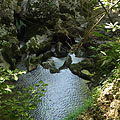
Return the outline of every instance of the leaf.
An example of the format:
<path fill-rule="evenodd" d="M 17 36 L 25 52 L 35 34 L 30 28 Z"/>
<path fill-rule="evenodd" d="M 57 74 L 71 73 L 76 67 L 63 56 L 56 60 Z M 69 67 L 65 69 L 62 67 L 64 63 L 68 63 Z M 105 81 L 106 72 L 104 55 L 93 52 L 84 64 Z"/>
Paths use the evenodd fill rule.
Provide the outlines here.
<path fill-rule="evenodd" d="M 42 84 L 43 82 L 44 81 L 40 80 L 39 83 Z"/>
<path fill-rule="evenodd" d="M 12 71 L 8 69 L 7 72 L 10 74 L 12 74 Z"/>
<path fill-rule="evenodd" d="M 111 63 L 112 59 L 113 58 L 109 58 L 109 59 L 103 61 L 103 62 L 101 66 L 102 67 L 107 64 L 110 63 Z"/>
<path fill-rule="evenodd" d="M 102 54 L 106 56 L 106 53 L 104 51 L 100 51 Z"/>
<path fill-rule="evenodd" d="M 94 32 L 94 36 L 95 34 L 96 36 L 105 38 L 106 36 L 98 32 Z"/>
<path fill-rule="evenodd" d="M 3 83 L 5 80 L 3 77 L 0 77 L 0 83 Z"/>
<path fill-rule="evenodd" d="M 108 30 L 107 28 L 107 32 L 110 32 L 112 30 Z"/>
<path fill-rule="evenodd" d="M 48 86 L 48 84 L 44 84 L 41 86 Z"/>
<path fill-rule="evenodd" d="M 85 70 L 81 70 L 81 71 L 83 74 L 93 76 L 95 74 L 91 74 L 88 70 L 83 69 Z"/>
<path fill-rule="evenodd" d="M 7 84 L 7 88 L 4 89 L 7 91 L 12 92 L 12 91 L 8 85 Z"/>
<path fill-rule="evenodd" d="M 14 73 L 14 80 L 16 80 L 17 82 L 18 78 Z"/>
<path fill-rule="evenodd" d="M 41 85 L 36 83 L 35 86 L 38 87 Z"/>
<path fill-rule="evenodd" d="M 26 71 L 20 71 L 19 74 L 21 75 L 22 74 L 26 74 Z"/>

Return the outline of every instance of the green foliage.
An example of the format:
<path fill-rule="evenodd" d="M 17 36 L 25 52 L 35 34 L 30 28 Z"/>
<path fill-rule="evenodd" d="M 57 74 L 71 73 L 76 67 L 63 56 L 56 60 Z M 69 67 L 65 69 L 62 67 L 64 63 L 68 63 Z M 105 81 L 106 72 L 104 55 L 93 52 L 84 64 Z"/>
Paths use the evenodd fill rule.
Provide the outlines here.
<path fill-rule="evenodd" d="M 32 120 L 32 117 L 29 116 L 29 111 L 35 109 L 38 102 L 41 102 L 41 97 L 45 95 L 43 94 L 46 92 L 45 88 L 47 85 L 48 84 L 44 84 L 43 81 L 39 81 L 39 83 L 35 84 L 35 87 L 31 86 L 30 86 L 27 88 L 23 88 L 22 91 L 20 91 L 15 88 L 14 81 L 17 81 L 18 79 L 18 75 L 24 74 L 26 72 L 24 71 L 18 71 L 17 69 L 13 71 L 9 70 L 10 69 L 5 69 L 1 68 L 0 71 L 0 120 L 23 120 Z"/>
<path fill-rule="evenodd" d="M 82 72 L 82 73 L 86 75 L 93 76 L 95 75 L 95 73 L 91 73 L 87 70 L 84 69 L 80 71 Z"/>
<path fill-rule="evenodd" d="M 116 0 L 110 0 L 112 1 L 108 0 L 100 0 L 104 6 L 104 7 L 109 8 L 115 4 L 116 2 Z M 95 10 L 103 7 L 101 5 L 100 3 L 93 9 Z M 118 4 L 114 6 L 114 8 L 118 8 L 119 2 Z"/>
<path fill-rule="evenodd" d="M 103 62 L 101 66 L 109 65 L 110 64 L 114 64 L 116 67 L 118 65 L 120 58 L 120 42 L 117 41 L 113 42 L 109 42 L 105 45 L 108 49 L 107 48 L 104 52 L 106 53 L 104 54 L 101 52 Z"/>
<path fill-rule="evenodd" d="M 97 31 L 94 32 L 95 36 L 96 36 L 103 39 L 103 41 L 105 40 L 109 40 L 109 42 L 103 44 L 97 47 L 92 46 L 89 48 L 98 53 L 98 54 L 91 56 L 94 57 L 97 61 L 95 62 L 98 62 L 96 67 L 98 67 L 98 69 L 97 69 L 100 75 L 101 78 L 103 74 L 100 73 L 103 71 L 103 73 L 109 74 L 110 71 L 104 72 L 105 71 L 108 69 L 110 70 L 113 69 L 112 73 L 112 77 L 111 77 L 105 81 L 101 81 L 101 86 L 96 87 L 93 91 L 92 95 L 89 99 L 85 101 L 84 105 L 78 109 L 73 113 L 71 113 L 63 120 L 77 120 L 78 115 L 85 111 L 87 108 L 93 106 L 96 101 L 96 100 L 99 96 L 101 92 L 105 87 L 108 83 L 113 82 L 117 77 L 119 80 L 120 76 L 120 41 L 119 39 L 115 39 L 114 41 L 110 38 L 108 33 L 111 32 L 115 32 L 115 31 L 120 29 L 120 25 L 119 27 L 118 22 L 107 24 L 106 25 L 108 26 L 102 25 L 104 26 L 99 26 L 98 30 L 102 30 L 104 33 L 104 34 Z M 103 2 L 104 7 L 109 8 L 115 4 L 116 0 L 112 0 L 111 2 L 108 0 L 101 0 L 102 4 Z M 120 4 L 120 2 L 117 2 L 119 3 L 115 5 L 113 9 L 116 10 Z M 85 74 L 92 74 L 88 71 L 84 70 L 80 72 L 83 72 Z M 94 9 L 103 8 L 99 3 L 97 7 L 94 7 Z M 110 67 L 113 66 L 115 67 Z"/>
<path fill-rule="evenodd" d="M 109 29 L 108 30 L 104 24 L 102 25 L 98 25 L 96 26 L 97 30 L 93 32 L 94 35 L 98 37 L 103 39 L 104 40 L 113 40 L 109 37 L 109 33 L 113 30 L 111 28 Z"/>
<path fill-rule="evenodd" d="M 100 53 L 95 56 L 95 57 L 99 57 L 100 60 L 98 61 L 101 63 L 101 67 L 105 67 L 111 65 L 111 64 L 115 66 L 118 66 L 120 59 L 120 42 L 118 41 L 110 41 L 112 42 L 108 42 L 105 44 L 100 45 L 98 48 L 92 47 L 90 47 L 90 48 L 95 50 L 99 52 Z"/>
<path fill-rule="evenodd" d="M 6 94 L 10 92 L 12 92 L 12 88 L 14 88 L 14 86 L 12 85 L 7 84 L 10 83 L 11 81 L 14 82 L 12 81 L 17 81 L 18 79 L 18 75 L 24 74 L 27 72 L 23 71 L 18 71 L 18 69 L 16 69 L 13 71 L 9 69 L 0 68 L 0 94 L 3 95 L 1 94 Z"/>

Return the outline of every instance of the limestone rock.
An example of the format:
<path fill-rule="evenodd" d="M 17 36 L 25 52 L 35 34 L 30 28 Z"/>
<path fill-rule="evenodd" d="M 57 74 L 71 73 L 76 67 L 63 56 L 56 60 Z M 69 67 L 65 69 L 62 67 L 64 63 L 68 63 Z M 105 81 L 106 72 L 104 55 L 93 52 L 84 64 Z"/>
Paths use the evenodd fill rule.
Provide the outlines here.
<path fill-rule="evenodd" d="M 2 54 L 1 49 L 0 51 L 0 67 L 6 68 L 10 68 L 10 64 L 6 62 Z"/>
<path fill-rule="evenodd" d="M 91 59 L 86 59 L 81 62 L 75 64 L 71 64 L 69 67 L 72 72 L 82 78 L 86 80 L 91 80 L 92 76 L 90 75 L 84 74 L 83 75 L 82 70 L 87 70 L 91 73 L 95 72 L 94 71 L 94 68 L 93 63 L 89 60 Z"/>
<path fill-rule="evenodd" d="M 2 51 L 2 58 L 10 64 L 11 68 L 15 68 L 14 67 L 16 63 L 20 58 L 21 55 L 19 47 L 19 42 L 17 38 L 17 32 L 16 28 L 14 24 L 15 20 L 14 22 L 14 12 L 17 8 L 17 1 L 15 0 L 3 0 L 1 1 L 0 2 L 0 16 L 1 14 L 0 21 L 0 48 Z"/>
<path fill-rule="evenodd" d="M 27 47 L 27 51 L 31 53 L 35 53 L 39 54 L 48 51 L 46 50 L 50 50 L 51 46 L 51 42 L 46 35 L 41 35 L 43 36 L 37 35 L 35 36 L 34 36 L 26 43 Z"/>
<path fill-rule="evenodd" d="M 23 0 L 21 3 L 22 10 L 21 12 L 21 16 L 22 16 L 26 19 L 30 20 L 31 21 L 38 21 L 39 19 L 39 23 L 43 23 L 49 20 L 54 18 L 57 12 L 57 8 L 56 1 L 54 0 L 50 1 L 46 0 L 42 1 L 44 0 Z"/>

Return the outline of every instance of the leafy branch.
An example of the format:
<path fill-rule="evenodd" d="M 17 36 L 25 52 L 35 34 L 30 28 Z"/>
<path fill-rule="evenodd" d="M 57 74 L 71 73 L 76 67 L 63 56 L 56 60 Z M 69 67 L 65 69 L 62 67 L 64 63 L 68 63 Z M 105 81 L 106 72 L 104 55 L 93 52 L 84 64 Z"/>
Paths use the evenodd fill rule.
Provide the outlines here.
<path fill-rule="evenodd" d="M 86 32 L 84 37 L 81 41 L 78 46 L 79 49 L 87 39 L 88 38 L 90 34 L 94 29 L 100 22 L 105 16 L 106 14 L 109 15 L 109 19 L 111 19 L 111 18 L 108 12 L 109 11 L 115 7 L 118 3 L 119 1 L 120 3 L 120 0 L 118 0 L 115 4 L 111 6 L 108 10 L 104 7 L 104 11 L 105 10 L 103 13 L 98 14 L 98 16 L 101 14 L 102 14 L 102 15 L 96 23 L 91 27 L 89 31 Z M 101 5 L 105 6 L 103 4 Z M 100 0 L 97 1 L 100 1 L 102 3 Z M 96 15 L 95 17 L 97 17 Z M 112 23 L 113 23 L 113 22 L 112 21 Z"/>

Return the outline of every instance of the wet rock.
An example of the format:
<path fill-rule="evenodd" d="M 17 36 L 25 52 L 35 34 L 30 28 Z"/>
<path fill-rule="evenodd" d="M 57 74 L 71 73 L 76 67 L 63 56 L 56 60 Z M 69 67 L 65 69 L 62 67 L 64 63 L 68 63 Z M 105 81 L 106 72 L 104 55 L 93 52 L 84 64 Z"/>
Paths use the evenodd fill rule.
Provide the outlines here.
<path fill-rule="evenodd" d="M 86 80 L 93 80 L 91 78 L 93 77 L 90 75 L 85 74 L 81 71 L 83 70 L 87 70 L 91 73 L 95 72 L 94 71 L 94 64 L 90 59 L 86 59 L 81 62 L 75 64 L 71 64 L 70 67 L 69 67 L 72 72 L 73 73 Z"/>
<path fill-rule="evenodd" d="M 36 69 L 38 65 L 36 64 L 29 64 L 28 69 L 28 71 L 31 71 Z"/>
<path fill-rule="evenodd" d="M 42 66 L 46 69 L 51 69 L 49 68 L 55 67 L 54 61 L 52 60 L 48 60 L 50 61 L 42 62 Z"/>
<path fill-rule="evenodd" d="M 69 49 L 61 42 L 59 42 L 56 44 L 54 56 L 59 58 L 64 57 L 66 57 L 69 51 Z"/>
<path fill-rule="evenodd" d="M 72 61 L 71 56 L 69 54 L 66 58 L 66 59 L 62 67 L 58 68 L 61 69 L 59 70 L 67 68 L 71 65 Z"/>
<path fill-rule="evenodd" d="M 51 73 L 59 73 L 59 70 L 55 67 L 51 67 L 50 70 Z"/>
<path fill-rule="evenodd" d="M 43 36 L 37 35 L 35 36 L 34 36 L 26 43 L 27 47 L 27 51 L 29 51 L 29 53 L 37 53 L 38 56 L 40 53 L 46 52 L 46 51 L 51 49 L 51 40 L 46 36 L 48 35 L 41 35 Z"/>

